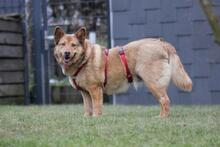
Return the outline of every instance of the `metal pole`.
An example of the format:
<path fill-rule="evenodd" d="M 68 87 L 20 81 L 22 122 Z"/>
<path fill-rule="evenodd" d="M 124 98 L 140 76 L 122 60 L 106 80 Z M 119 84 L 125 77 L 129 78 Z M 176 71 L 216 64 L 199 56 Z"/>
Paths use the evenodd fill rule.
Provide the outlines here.
<path fill-rule="evenodd" d="M 114 27 L 113 29 L 113 15 L 112 4 L 112 0 L 109 0 L 109 4 L 108 2 L 109 6 L 108 9 L 109 7 L 109 18 L 110 32 L 110 42 L 111 40 L 110 44 L 112 48 L 114 45 L 114 40 L 113 35 L 114 37 L 113 31 Z"/>
<path fill-rule="evenodd" d="M 109 32 L 109 37 L 108 35 L 109 39 L 109 46 L 111 49 L 114 45 L 113 30 L 113 15 L 112 4 L 112 0 L 108 0 L 108 22 L 109 28 L 108 26 L 109 30 L 108 28 Z M 112 97 L 111 95 L 111 101 L 114 106 L 116 103 L 116 96 L 114 93 Z"/>
<path fill-rule="evenodd" d="M 33 45 L 32 43 L 33 49 L 33 62 L 34 73 L 35 87 L 34 96 L 35 94 L 34 102 L 38 104 L 44 104 L 45 102 L 45 94 L 43 82 L 44 78 L 43 79 L 44 73 L 44 67 L 43 69 L 44 61 L 42 51 L 42 43 L 43 45 L 42 38 L 42 27 L 41 6 L 41 0 L 37 1 L 38 0 L 32 0 L 32 19 Z"/>
<path fill-rule="evenodd" d="M 111 0 L 106 0 L 107 6 L 107 20 L 108 24 L 106 25 L 108 25 L 107 29 L 108 39 L 108 48 L 111 48 L 113 44 L 112 45 L 111 37 L 112 33 L 110 32 L 112 31 L 111 28 Z M 114 96 L 108 96 L 109 100 L 109 103 L 114 104 L 113 101 L 114 103 L 113 99 L 114 101 Z"/>
<path fill-rule="evenodd" d="M 42 2 L 42 9 L 43 25 L 43 31 L 42 36 L 43 34 L 42 39 L 43 39 L 42 42 L 43 42 L 42 47 L 44 55 L 44 59 L 45 67 L 44 65 L 45 71 L 45 78 L 44 76 L 45 80 L 43 81 L 45 81 L 44 86 L 45 84 L 45 100 L 47 104 L 50 104 L 51 102 L 50 92 L 49 81 L 50 72 L 49 67 L 50 56 L 49 52 L 50 52 L 48 45 L 48 40 L 46 39 L 48 35 L 47 32 L 48 28 L 47 17 L 47 2 L 48 1 L 44 0 Z"/>

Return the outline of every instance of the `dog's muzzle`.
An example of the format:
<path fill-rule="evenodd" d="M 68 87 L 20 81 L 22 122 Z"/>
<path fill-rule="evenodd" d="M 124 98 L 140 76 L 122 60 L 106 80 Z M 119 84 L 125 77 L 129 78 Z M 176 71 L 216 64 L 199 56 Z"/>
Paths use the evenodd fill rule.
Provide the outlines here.
<path fill-rule="evenodd" d="M 70 58 L 70 52 L 64 52 L 64 58 L 65 60 L 69 60 Z"/>

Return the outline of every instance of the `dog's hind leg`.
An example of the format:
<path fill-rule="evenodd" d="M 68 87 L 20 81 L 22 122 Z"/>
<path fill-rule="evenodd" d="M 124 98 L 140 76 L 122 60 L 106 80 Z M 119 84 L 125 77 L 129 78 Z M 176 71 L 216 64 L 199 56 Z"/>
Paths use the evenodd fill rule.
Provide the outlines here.
<path fill-rule="evenodd" d="M 91 96 L 89 95 L 90 94 L 84 91 L 81 91 L 81 94 L 83 98 L 84 110 L 84 115 L 85 117 L 90 116 L 92 116 L 93 113 L 92 102 Z"/>
<path fill-rule="evenodd" d="M 155 86 L 149 85 L 151 86 L 147 85 L 148 87 L 148 88 L 156 98 L 159 102 L 161 107 L 160 113 L 160 117 L 162 118 L 167 117 L 169 113 L 169 109 L 170 101 L 166 91 L 166 88 L 156 88 Z"/>
<path fill-rule="evenodd" d="M 140 64 L 139 67 L 138 66 L 136 70 L 139 77 L 140 76 L 143 81 L 148 88 L 156 98 L 159 102 L 161 106 L 160 117 L 164 117 L 168 116 L 169 111 L 169 107 L 170 101 L 166 91 L 170 81 L 171 77 L 171 70 L 170 66 L 166 60 L 158 60 L 148 64 Z"/>
<path fill-rule="evenodd" d="M 159 100 L 161 107 L 160 117 L 163 118 L 168 116 L 169 112 L 170 101 L 168 96 L 167 93 L 163 96 L 165 97 L 161 97 Z"/>

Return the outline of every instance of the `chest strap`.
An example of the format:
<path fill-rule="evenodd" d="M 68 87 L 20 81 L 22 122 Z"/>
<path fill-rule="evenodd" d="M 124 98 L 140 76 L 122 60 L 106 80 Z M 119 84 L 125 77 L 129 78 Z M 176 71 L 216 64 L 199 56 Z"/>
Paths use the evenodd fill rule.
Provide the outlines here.
<path fill-rule="evenodd" d="M 87 63 L 86 61 L 85 63 L 81 65 L 73 75 L 72 81 L 74 85 L 77 90 L 83 90 L 76 82 L 76 77 L 82 69 Z M 105 57 L 105 62 L 104 77 L 105 75 L 104 84 L 103 82 L 104 88 L 107 83 L 107 76 L 108 62 L 108 51 L 109 53 L 108 49 L 105 49 L 104 53 Z"/>
<path fill-rule="evenodd" d="M 82 90 L 82 89 L 76 82 L 76 77 L 82 69 L 87 63 L 86 61 L 85 63 L 81 65 L 73 75 L 72 81 L 74 85 L 77 90 Z"/>
<path fill-rule="evenodd" d="M 127 61 L 124 50 L 122 47 L 119 47 L 118 49 L 121 61 L 124 66 L 125 72 L 126 73 L 126 77 L 129 83 L 132 83 L 133 82 L 133 78 L 128 66 Z"/>

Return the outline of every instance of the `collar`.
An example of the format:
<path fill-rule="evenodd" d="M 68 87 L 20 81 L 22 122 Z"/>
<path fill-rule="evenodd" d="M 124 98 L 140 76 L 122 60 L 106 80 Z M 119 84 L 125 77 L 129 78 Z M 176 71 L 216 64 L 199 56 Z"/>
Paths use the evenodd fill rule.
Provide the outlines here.
<path fill-rule="evenodd" d="M 72 81 L 74 85 L 77 90 L 82 90 L 82 89 L 76 82 L 76 78 L 75 80 L 76 77 L 86 64 L 87 64 L 88 60 L 86 62 L 82 64 L 72 76 Z"/>
<path fill-rule="evenodd" d="M 74 77 L 72 78 L 75 78 L 83 68 L 86 64 L 87 64 L 88 60 L 80 66 L 72 76 Z"/>
<path fill-rule="evenodd" d="M 87 61 L 81 65 L 73 75 L 72 78 L 73 84 L 74 84 L 76 89 L 78 90 L 82 90 L 82 88 L 77 84 L 75 79 L 76 77 L 82 69 L 87 63 L 89 61 Z"/>

